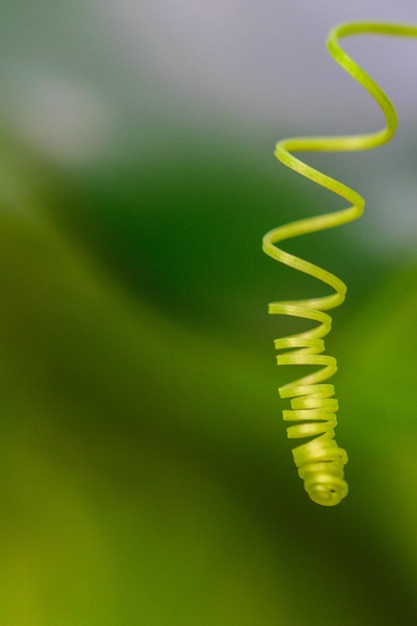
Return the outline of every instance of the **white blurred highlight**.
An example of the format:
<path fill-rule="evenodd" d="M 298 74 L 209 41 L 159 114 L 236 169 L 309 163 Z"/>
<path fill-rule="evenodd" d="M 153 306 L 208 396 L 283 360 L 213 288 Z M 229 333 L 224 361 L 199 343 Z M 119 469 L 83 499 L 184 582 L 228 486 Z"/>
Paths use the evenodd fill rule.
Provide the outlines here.
<path fill-rule="evenodd" d="M 115 131 L 115 117 L 105 100 L 90 83 L 84 83 L 77 77 L 71 78 L 42 71 L 35 68 L 23 72 L 16 70 L 11 72 L 12 78 L 5 107 L 9 122 L 26 143 L 49 159 L 73 166 L 84 166 L 101 159 L 102 153 L 110 143 Z"/>

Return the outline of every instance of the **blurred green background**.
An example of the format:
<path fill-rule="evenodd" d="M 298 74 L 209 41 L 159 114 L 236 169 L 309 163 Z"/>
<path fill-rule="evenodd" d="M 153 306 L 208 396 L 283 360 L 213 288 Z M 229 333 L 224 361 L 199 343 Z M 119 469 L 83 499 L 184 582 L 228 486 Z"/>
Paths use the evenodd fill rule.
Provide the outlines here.
<path fill-rule="evenodd" d="M 346 10 L 324 1 L 313 15 L 304 2 L 260 3 L 255 16 L 250 2 L 193 3 L 187 0 L 156 3 L 97 1 L 63 3 L 0 3 L 1 98 L 0 325 L 1 408 L 0 623 L 6 626 L 238 626 L 413 625 L 417 619 L 416 359 L 417 277 L 415 182 L 417 121 L 408 96 L 409 81 L 398 81 L 397 58 L 412 65 L 411 48 L 392 48 L 384 77 L 404 118 L 397 141 L 380 152 L 309 159 L 366 195 L 368 213 L 358 224 L 289 243 L 287 248 L 329 268 L 348 283 L 348 300 L 335 314 L 326 350 L 338 357 L 339 371 L 334 381 L 340 405 L 337 440 L 348 452 L 349 497 L 332 510 L 310 502 L 294 469 L 276 388 L 292 373 L 277 371 L 272 340 L 296 328 L 288 320 L 267 317 L 268 301 L 321 294 L 322 286 L 265 258 L 260 249 L 263 232 L 297 217 L 342 207 L 338 200 L 276 164 L 272 155 L 274 142 L 284 135 L 333 131 L 366 131 L 378 122 L 376 110 L 326 58 L 323 40 L 332 23 L 362 16 L 364 3 L 377 19 L 407 19 L 406 1 L 394 8 L 353 1 Z"/>

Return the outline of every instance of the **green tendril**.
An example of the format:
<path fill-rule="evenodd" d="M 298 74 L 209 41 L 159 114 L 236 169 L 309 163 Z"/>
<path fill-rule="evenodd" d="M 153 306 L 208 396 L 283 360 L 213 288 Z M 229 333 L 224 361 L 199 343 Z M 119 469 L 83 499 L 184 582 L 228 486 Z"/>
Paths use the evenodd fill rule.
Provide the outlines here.
<path fill-rule="evenodd" d="M 306 151 L 339 152 L 365 150 L 381 146 L 391 139 L 397 128 L 397 116 L 391 101 L 371 77 L 354 62 L 340 46 L 339 39 L 353 35 L 366 34 L 410 37 L 417 37 L 417 26 L 366 22 L 340 24 L 332 29 L 327 40 L 328 50 L 335 61 L 373 96 L 385 116 L 386 126 L 378 132 L 367 134 L 342 136 L 286 138 L 276 144 L 275 157 L 292 170 L 340 196 L 349 203 L 348 207 L 339 211 L 292 222 L 269 231 L 263 238 L 263 251 L 275 260 L 318 279 L 334 290 L 330 295 L 306 300 L 276 302 L 269 304 L 269 313 L 290 316 L 310 320 L 319 324 L 312 329 L 292 336 L 276 339 L 274 343 L 276 350 L 285 351 L 277 356 L 277 365 L 308 365 L 320 367 L 317 371 L 279 388 L 280 397 L 290 399 L 291 410 L 283 410 L 283 420 L 294 423 L 286 429 L 289 438 L 310 438 L 305 442 L 293 449 L 293 457 L 306 490 L 313 501 L 324 506 L 335 506 L 347 495 L 348 487 L 344 477 L 344 467 L 348 459 L 346 451 L 338 447 L 334 439 L 338 402 L 334 397 L 334 385 L 324 383 L 338 370 L 335 357 L 323 354 L 325 350 L 324 338 L 331 330 L 331 316 L 324 312 L 339 306 L 344 300 L 347 286 L 330 272 L 280 249 L 276 244 L 287 239 L 335 227 L 352 221 L 360 217 L 364 209 L 364 199 L 353 189 L 309 166 L 294 156 L 293 152 Z"/>

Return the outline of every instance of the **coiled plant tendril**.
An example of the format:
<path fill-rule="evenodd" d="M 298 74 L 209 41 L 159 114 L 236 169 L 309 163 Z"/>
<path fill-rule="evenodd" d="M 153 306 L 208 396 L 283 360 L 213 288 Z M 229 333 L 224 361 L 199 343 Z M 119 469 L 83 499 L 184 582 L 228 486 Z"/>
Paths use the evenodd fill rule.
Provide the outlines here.
<path fill-rule="evenodd" d="M 280 397 L 290 399 L 291 409 L 283 411 L 283 420 L 294 423 L 287 428 L 288 438 L 306 438 L 306 442 L 293 448 L 293 457 L 306 490 L 313 501 L 324 506 L 335 506 L 347 495 L 348 487 L 344 477 L 344 466 L 348 459 L 346 452 L 338 446 L 334 438 L 338 403 L 334 396 L 334 386 L 324 382 L 336 372 L 337 364 L 335 357 L 324 354 L 325 349 L 324 338 L 331 329 L 331 316 L 325 312 L 338 306 L 344 301 L 347 286 L 330 272 L 280 249 L 276 244 L 287 239 L 335 227 L 357 219 L 363 213 L 364 199 L 353 189 L 311 167 L 292 155 L 296 151 L 326 151 L 331 152 L 365 150 L 378 147 L 390 140 L 394 134 L 397 126 L 397 117 L 394 107 L 386 95 L 367 73 L 358 66 L 340 46 L 339 39 L 350 35 L 367 34 L 409 37 L 417 37 L 417 26 L 389 23 L 358 22 L 339 25 L 332 29 L 327 40 L 327 47 L 334 60 L 372 95 L 385 115 L 386 127 L 375 133 L 347 136 L 286 138 L 276 144 L 275 157 L 289 168 L 340 196 L 349 203 L 348 207 L 339 211 L 295 221 L 269 231 L 263 238 L 263 249 L 265 253 L 280 262 L 320 280 L 335 291 L 329 295 L 307 300 L 274 302 L 269 305 L 269 313 L 306 319 L 318 324 L 311 330 L 275 340 L 274 345 L 280 353 L 277 357 L 277 365 L 298 365 L 319 366 L 316 371 L 278 389 Z"/>

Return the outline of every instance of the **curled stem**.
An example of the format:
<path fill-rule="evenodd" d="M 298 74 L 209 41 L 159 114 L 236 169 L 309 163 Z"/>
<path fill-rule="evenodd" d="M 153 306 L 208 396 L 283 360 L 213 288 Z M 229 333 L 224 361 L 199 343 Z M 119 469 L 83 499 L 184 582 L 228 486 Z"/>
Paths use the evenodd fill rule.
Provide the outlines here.
<path fill-rule="evenodd" d="M 346 452 L 338 446 L 334 438 L 338 403 L 334 397 L 334 386 L 324 382 L 337 371 L 337 363 L 334 357 L 324 354 L 325 348 L 324 338 L 331 329 L 331 318 L 327 311 L 339 306 L 344 300 L 347 286 L 338 277 L 316 265 L 286 252 L 276 245 L 284 240 L 342 225 L 360 217 L 364 209 L 364 199 L 353 189 L 313 168 L 294 156 L 294 152 L 340 152 L 364 150 L 378 147 L 389 141 L 395 133 L 398 124 L 396 112 L 389 98 L 375 82 L 342 48 L 339 40 L 348 36 L 363 34 L 409 37 L 417 37 L 417 27 L 403 24 L 364 22 L 340 24 L 332 29 L 327 39 L 327 45 L 329 52 L 336 62 L 371 94 L 383 112 L 386 123 L 384 128 L 374 133 L 342 136 L 286 138 L 276 143 L 275 156 L 283 164 L 319 185 L 333 192 L 348 202 L 348 206 L 339 211 L 307 218 L 286 224 L 270 231 L 263 237 L 263 249 L 266 254 L 284 264 L 316 278 L 332 288 L 333 292 L 326 296 L 303 300 L 274 302 L 269 305 L 269 313 L 302 318 L 318 323 L 313 329 L 292 336 L 276 339 L 274 343 L 276 350 L 281 351 L 277 358 L 278 365 L 302 365 L 319 366 L 315 372 L 279 388 L 280 397 L 290 399 L 291 409 L 283 411 L 283 420 L 293 423 L 287 429 L 288 438 L 307 438 L 306 442 L 293 448 L 293 457 L 306 490 L 313 501 L 324 506 L 335 506 L 347 495 L 348 487 L 344 477 L 344 466 L 348 459 Z"/>

